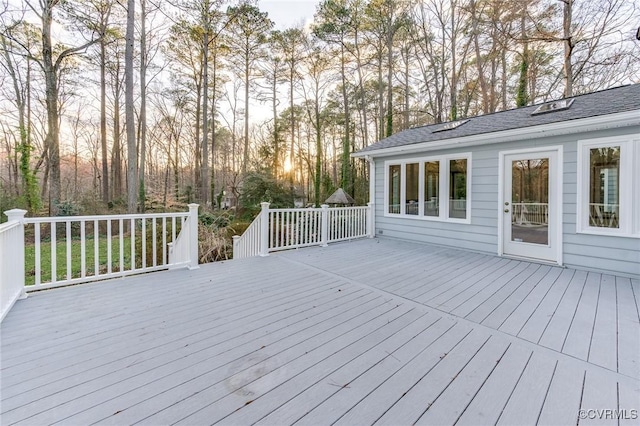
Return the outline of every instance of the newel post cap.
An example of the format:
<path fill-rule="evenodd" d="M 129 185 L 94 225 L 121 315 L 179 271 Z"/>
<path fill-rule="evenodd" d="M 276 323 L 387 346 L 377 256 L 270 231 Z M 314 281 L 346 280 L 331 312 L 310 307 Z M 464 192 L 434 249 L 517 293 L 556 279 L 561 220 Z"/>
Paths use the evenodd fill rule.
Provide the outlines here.
<path fill-rule="evenodd" d="M 3 212 L 8 217 L 8 221 L 23 221 L 25 216 L 27 212 L 26 210 L 18 209 L 14 209 Z"/>

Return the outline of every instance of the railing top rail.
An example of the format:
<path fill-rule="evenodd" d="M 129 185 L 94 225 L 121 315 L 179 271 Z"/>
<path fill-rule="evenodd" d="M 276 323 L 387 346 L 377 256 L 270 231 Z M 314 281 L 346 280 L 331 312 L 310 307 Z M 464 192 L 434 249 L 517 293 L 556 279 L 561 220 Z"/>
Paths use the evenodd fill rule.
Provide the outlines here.
<path fill-rule="evenodd" d="M 33 217 L 25 218 L 25 223 L 45 223 L 75 221 L 113 220 L 126 219 L 145 219 L 162 218 L 185 217 L 189 216 L 189 212 L 179 212 L 175 213 L 159 213 L 137 214 L 104 215 L 76 216 L 37 217 Z"/>
<path fill-rule="evenodd" d="M 322 211 L 322 208 L 269 208 L 269 212 L 309 212 L 318 211 L 318 212 Z"/>
<path fill-rule="evenodd" d="M 270 213 L 271 212 L 312 212 L 314 211 L 319 212 L 323 210 L 322 208 L 308 207 L 310 208 L 269 208 Z M 337 210 L 341 209 L 352 210 L 368 209 L 368 206 L 348 206 L 344 207 L 329 207 L 329 210 Z"/>
<path fill-rule="evenodd" d="M 361 210 L 368 209 L 368 206 L 347 206 L 345 207 L 331 207 L 330 210 L 336 210 L 340 209 L 345 210 Z"/>
<path fill-rule="evenodd" d="M 21 225 L 21 222 L 13 221 L 9 222 L 7 222 L 0 224 L 0 233 L 8 231 L 12 229 Z"/>
<path fill-rule="evenodd" d="M 514 202 L 513 205 L 547 205 L 550 203 L 545 203 L 537 202 L 533 203 L 529 202 Z"/>

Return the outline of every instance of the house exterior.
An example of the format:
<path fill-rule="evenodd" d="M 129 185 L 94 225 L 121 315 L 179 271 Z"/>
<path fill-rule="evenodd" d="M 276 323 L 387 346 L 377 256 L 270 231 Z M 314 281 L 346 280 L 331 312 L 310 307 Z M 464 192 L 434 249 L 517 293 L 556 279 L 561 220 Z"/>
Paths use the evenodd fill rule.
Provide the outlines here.
<path fill-rule="evenodd" d="M 640 278 L 640 83 L 570 98 L 451 122 L 408 129 L 371 145 L 352 155 L 369 161 L 371 202 L 374 206 L 375 235 L 423 242 L 613 274 L 635 278 Z"/>

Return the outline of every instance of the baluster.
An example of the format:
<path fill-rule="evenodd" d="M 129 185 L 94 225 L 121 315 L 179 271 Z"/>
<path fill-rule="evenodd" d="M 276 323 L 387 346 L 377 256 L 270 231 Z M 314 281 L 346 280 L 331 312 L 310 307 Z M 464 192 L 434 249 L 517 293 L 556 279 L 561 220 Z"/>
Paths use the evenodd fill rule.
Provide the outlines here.
<path fill-rule="evenodd" d="M 119 267 L 121 274 L 124 270 L 124 248 L 123 219 L 119 219 Z"/>
<path fill-rule="evenodd" d="M 166 250 L 167 252 L 166 231 L 166 217 L 162 217 L 162 239 L 163 243 L 162 245 L 163 249 L 162 254 L 163 252 L 162 259 L 162 265 L 164 265 L 168 263 L 167 259 L 167 255 Z"/>
<path fill-rule="evenodd" d="M 57 280 L 57 253 L 56 230 L 56 225 L 55 221 L 50 223 L 51 245 L 51 283 L 55 283 Z"/>
<path fill-rule="evenodd" d="M 301 236 L 302 234 L 302 239 L 301 244 L 306 244 L 307 242 L 307 228 L 308 228 L 307 224 L 307 220 L 308 218 L 306 210 L 302 210 L 304 211 L 301 211 L 302 223 L 302 231 Z"/>
<path fill-rule="evenodd" d="M 175 242 L 176 236 L 176 216 L 172 217 L 172 238 L 171 242 Z"/>
<path fill-rule="evenodd" d="M 94 274 L 96 277 L 99 276 L 99 268 L 100 264 L 99 259 L 99 227 L 98 220 L 94 220 Z"/>
<path fill-rule="evenodd" d="M 34 229 L 35 233 L 34 237 L 35 247 L 35 285 L 41 285 L 41 252 L 40 229 L 40 223 L 37 221 L 34 225 Z"/>
<path fill-rule="evenodd" d="M 129 270 L 133 271 L 136 269 L 135 252 L 135 218 L 130 219 L 130 229 L 131 245 L 130 249 L 131 255 L 131 269 Z"/>
<path fill-rule="evenodd" d="M 81 250 L 81 276 L 83 279 L 86 275 L 86 235 L 85 222 L 83 219 L 80 223 L 80 228 Z"/>
<path fill-rule="evenodd" d="M 276 213 L 275 211 L 276 217 L 275 224 L 276 228 L 275 232 L 276 232 L 277 245 L 275 245 L 279 248 L 282 244 L 282 238 L 281 223 L 282 217 L 281 212 L 277 211 Z"/>
<path fill-rule="evenodd" d="M 107 222 L 107 231 L 106 229 L 107 235 L 107 273 L 110 274 L 112 273 L 112 230 L 111 225 L 112 227 L 111 219 L 108 219 Z"/>
<path fill-rule="evenodd" d="M 146 269 L 146 218 L 142 217 L 144 218 L 141 218 L 141 226 L 142 224 L 141 233 L 141 237 L 142 259 L 142 269 Z"/>
<path fill-rule="evenodd" d="M 72 275 L 72 270 L 71 266 L 72 261 L 71 252 L 71 221 L 67 220 L 66 223 L 66 252 L 67 280 L 70 280 Z"/>
<path fill-rule="evenodd" d="M 152 263 L 153 267 L 157 266 L 157 251 L 156 240 L 157 236 L 156 227 L 156 219 L 157 218 L 153 217 L 152 222 L 152 255 L 153 259 Z"/>

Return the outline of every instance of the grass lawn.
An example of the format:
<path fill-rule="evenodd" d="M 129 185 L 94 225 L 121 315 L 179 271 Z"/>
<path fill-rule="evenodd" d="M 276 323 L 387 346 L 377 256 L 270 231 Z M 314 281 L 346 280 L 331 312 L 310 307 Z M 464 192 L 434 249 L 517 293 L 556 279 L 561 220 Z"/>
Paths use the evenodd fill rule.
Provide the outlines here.
<path fill-rule="evenodd" d="M 51 282 L 51 259 L 52 249 L 50 241 L 43 241 L 40 246 L 41 266 L 41 283 Z M 57 280 L 67 280 L 67 241 L 57 241 L 56 248 L 56 274 Z M 25 277 L 26 285 L 35 285 L 35 244 L 28 244 L 25 248 Z M 71 239 L 71 278 L 81 277 L 81 269 L 82 249 L 80 239 Z M 86 276 L 95 275 L 95 263 L 94 238 L 87 238 L 85 242 L 86 270 Z M 107 273 L 107 236 L 100 236 L 98 256 L 100 273 Z M 120 237 L 113 237 L 111 250 L 112 254 L 112 271 L 120 271 Z M 123 262 L 124 270 L 131 270 L 131 239 L 128 235 L 123 240 Z M 140 236 L 136 237 L 136 268 L 142 267 Z M 151 242 L 149 239 L 147 246 L 147 266 L 152 265 Z M 159 252 L 157 261 L 159 265 L 162 257 L 162 245 L 160 240 L 155 248 Z"/>

